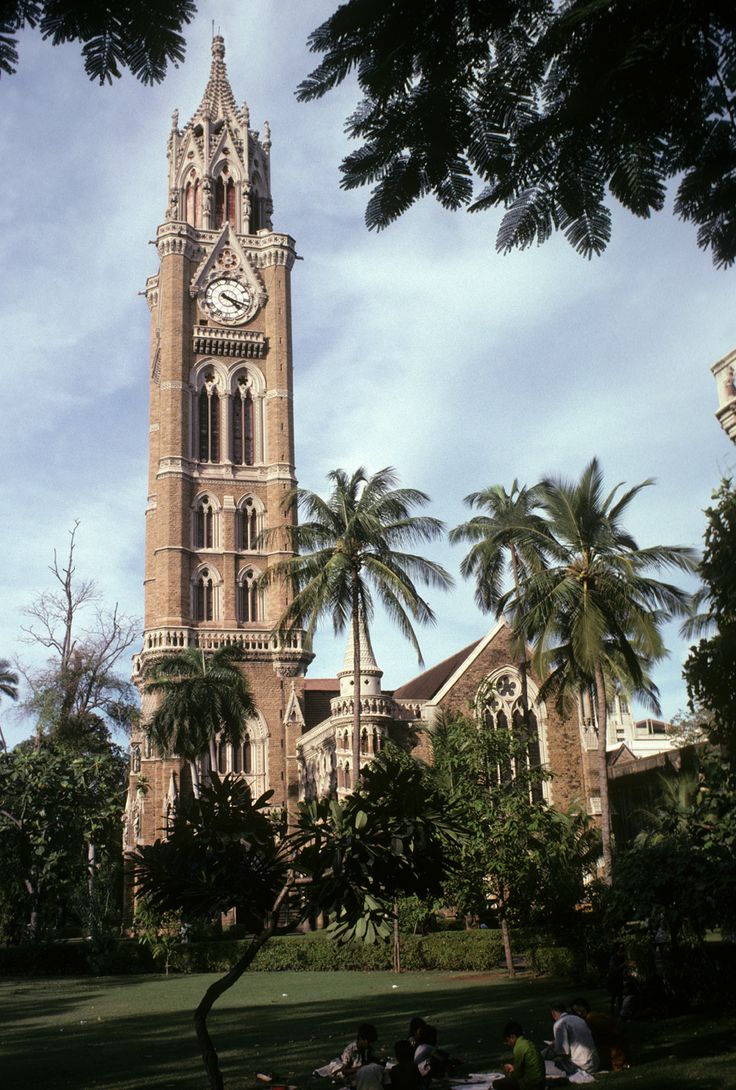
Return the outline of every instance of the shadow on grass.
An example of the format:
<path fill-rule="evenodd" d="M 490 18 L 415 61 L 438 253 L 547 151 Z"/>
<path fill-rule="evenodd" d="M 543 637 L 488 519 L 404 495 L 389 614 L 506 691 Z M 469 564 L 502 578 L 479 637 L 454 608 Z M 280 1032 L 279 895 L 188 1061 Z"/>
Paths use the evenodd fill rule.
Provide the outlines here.
<path fill-rule="evenodd" d="M 522 979 L 515 982 L 437 973 L 394 975 L 388 973 L 248 974 L 217 1004 L 209 1020 L 228 1090 L 252 1088 L 256 1071 L 263 1071 L 308 1090 L 331 1090 L 331 1083 L 311 1077 L 312 1069 L 337 1054 L 354 1035 L 359 1021 L 375 1022 L 385 1055 L 392 1055 L 394 1041 L 406 1035 L 409 1018 L 419 1013 L 438 1026 L 441 1044 L 466 1060 L 466 1071 L 496 1069 L 504 1056 L 500 1032 L 507 1018 L 518 1019 L 538 1043 L 551 1034 L 550 1004 L 560 997 L 559 985 Z M 5 1010 L 2 1055 L 2 1090 L 201 1090 L 205 1082 L 191 1020 L 194 1008 L 214 975 L 182 976 L 3 982 L 0 986 L 0 1008 Z M 696 1070 L 698 1090 L 721 1090 L 734 1083 L 731 1038 L 725 1018 L 703 1019 L 702 1033 L 692 1017 L 631 1027 L 637 1065 L 628 1072 L 607 1075 L 601 1079 L 618 1090 L 683 1090 L 692 1086 Z M 601 996 L 596 992 L 588 997 L 600 1005 Z"/>

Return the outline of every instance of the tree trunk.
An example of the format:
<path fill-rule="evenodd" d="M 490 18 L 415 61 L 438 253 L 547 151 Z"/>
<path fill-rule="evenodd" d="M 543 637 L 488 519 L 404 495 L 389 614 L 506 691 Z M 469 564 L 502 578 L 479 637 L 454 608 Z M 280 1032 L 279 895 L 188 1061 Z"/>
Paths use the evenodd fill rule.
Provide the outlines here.
<path fill-rule="evenodd" d="M 610 885 L 612 877 L 612 860 L 609 797 L 608 790 L 607 741 L 607 708 L 605 682 L 602 667 L 597 664 L 595 672 L 595 696 L 598 736 L 597 761 L 598 765 L 601 812 L 600 817 L 604 882 Z"/>
<path fill-rule="evenodd" d="M 353 700 L 354 704 L 353 719 L 353 761 L 352 780 L 353 790 L 357 789 L 359 781 L 360 766 L 361 696 L 360 690 L 361 682 L 360 650 L 360 604 L 357 585 L 357 581 L 352 587 L 352 620 L 353 642 L 353 675 L 354 687 Z"/>
<path fill-rule="evenodd" d="M 510 977 L 515 977 L 516 973 L 513 961 L 509 927 L 505 915 L 502 915 L 500 921 L 505 961 L 507 970 Z"/>
<path fill-rule="evenodd" d="M 401 973 L 401 951 L 399 925 L 398 903 L 395 897 L 393 903 L 393 971 L 396 973 Z"/>
<path fill-rule="evenodd" d="M 95 909 L 94 903 L 96 888 L 97 869 L 96 852 L 96 846 L 92 841 L 88 841 L 87 846 L 87 878 L 89 913 L 89 938 L 94 941 L 97 937 L 97 913 Z"/>
<path fill-rule="evenodd" d="M 274 934 L 279 911 L 290 887 L 286 884 L 278 895 L 271 912 L 271 922 L 259 935 L 255 936 L 245 952 L 225 975 L 217 980 L 207 989 L 194 1014 L 194 1025 L 210 1090 L 224 1090 L 224 1081 L 219 1066 L 218 1055 L 208 1031 L 207 1017 L 216 1000 L 237 982 L 254 959 L 257 953 Z"/>
<path fill-rule="evenodd" d="M 521 691 L 522 713 L 526 745 L 528 750 L 530 739 L 529 712 L 527 662 L 527 649 L 526 638 L 522 636 L 521 656 L 519 664 L 521 683 Z M 510 551 L 512 571 L 516 600 L 519 601 L 519 590 L 518 561 L 515 547 L 511 544 Z"/>

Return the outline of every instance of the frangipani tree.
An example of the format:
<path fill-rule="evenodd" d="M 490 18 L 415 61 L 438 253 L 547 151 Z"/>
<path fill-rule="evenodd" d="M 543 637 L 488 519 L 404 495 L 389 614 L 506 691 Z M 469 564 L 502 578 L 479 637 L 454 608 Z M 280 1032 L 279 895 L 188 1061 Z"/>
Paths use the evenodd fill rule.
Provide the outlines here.
<path fill-rule="evenodd" d="M 335 938 L 377 942 L 390 934 L 395 898 L 405 894 L 436 895 L 453 866 L 463 829 L 455 816 L 452 801 L 439 795 L 427 769 L 392 747 L 387 747 L 363 773 L 360 790 L 342 802 L 328 800 L 302 805 L 297 826 L 282 838 L 267 811 L 271 791 L 253 801 L 244 781 L 230 775 L 221 780 L 216 773 L 189 807 L 176 813 L 167 838 L 140 848 L 134 858 L 138 892 L 161 911 L 181 911 L 185 916 L 206 919 L 234 908 L 265 921 L 232 969 L 208 987 L 195 1013 L 195 1026 L 211 1090 L 224 1090 L 216 1051 L 207 1027 L 207 1017 L 215 1001 L 241 977 L 261 947 L 278 931 L 292 930 L 318 911 L 328 915 Z M 289 922 L 279 927 L 280 909 L 290 897 Z"/>

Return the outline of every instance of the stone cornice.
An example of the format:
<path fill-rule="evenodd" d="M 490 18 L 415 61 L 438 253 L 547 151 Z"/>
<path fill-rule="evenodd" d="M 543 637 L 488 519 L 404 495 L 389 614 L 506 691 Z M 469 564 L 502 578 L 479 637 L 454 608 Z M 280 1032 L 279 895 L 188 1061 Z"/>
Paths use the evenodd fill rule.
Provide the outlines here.
<path fill-rule="evenodd" d="M 158 227 L 156 244 L 160 258 L 170 253 L 179 253 L 192 259 L 201 260 L 217 242 L 222 231 L 195 229 L 185 222 L 177 220 L 165 221 Z M 296 258 L 295 240 L 289 235 L 263 229 L 256 235 L 237 235 L 240 246 L 254 267 L 283 266 L 291 270 Z"/>
<path fill-rule="evenodd" d="M 193 335 L 193 349 L 196 355 L 241 357 L 247 359 L 264 359 L 268 349 L 268 343 L 264 333 L 258 331 L 203 326 L 195 328 Z"/>
<path fill-rule="evenodd" d="M 186 223 L 179 221 L 168 221 L 158 227 L 156 243 L 158 254 L 161 259 L 170 254 L 177 254 L 193 260 L 202 255 L 203 249 L 198 237 L 200 233 Z"/>

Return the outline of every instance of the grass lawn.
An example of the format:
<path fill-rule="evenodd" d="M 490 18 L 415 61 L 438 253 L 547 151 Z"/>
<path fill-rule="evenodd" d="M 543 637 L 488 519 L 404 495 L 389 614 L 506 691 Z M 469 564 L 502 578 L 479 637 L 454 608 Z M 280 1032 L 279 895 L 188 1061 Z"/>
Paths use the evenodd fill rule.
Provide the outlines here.
<path fill-rule="evenodd" d="M 336 1054 L 354 1035 L 359 1020 L 373 1021 L 379 1030 L 381 1047 L 390 1056 L 394 1040 L 405 1035 L 410 1016 L 419 1013 L 438 1025 L 441 1044 L 467 1060 L 467 1071 L 493 1070 L 504 1058 L 499 1029 L 509 1017 L 518 1018 L 537 1043 L 550 1036 L 550 1001 L 571 995 L 548 982 L 522 978 L 512 983 L 501 975 L 427 972 L 395 976 L 389 973 L 249 973 L 219 1001 L 210 1018 L 210 1028 L 221 1058 L 227 1090 L 251 1090 L 256 1072 L 266 1072 L 306 1090 L 331 1090 L 330 1082 L 313 1078 L 310 1071 Z M 190 1015 L 212 976 L 202 975 L 99 978 L 17 979 L 0 981 L 0 1087 L 4 1090 L 202 1090 L 205 1082 Z M 728 1090 L 736 1087 L 736 1047 L 732 1017 L 725 1015 L 689 1015 L 630 1027 L 635 1064 L 629 1072 L 601 1076 L 599 1082 L 613 1090 Z M 603 1002 L 601 993 L 586 994 L 594 1006 Z"/>

